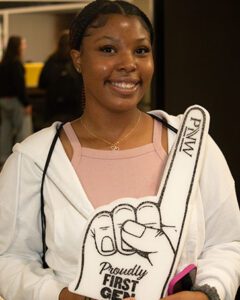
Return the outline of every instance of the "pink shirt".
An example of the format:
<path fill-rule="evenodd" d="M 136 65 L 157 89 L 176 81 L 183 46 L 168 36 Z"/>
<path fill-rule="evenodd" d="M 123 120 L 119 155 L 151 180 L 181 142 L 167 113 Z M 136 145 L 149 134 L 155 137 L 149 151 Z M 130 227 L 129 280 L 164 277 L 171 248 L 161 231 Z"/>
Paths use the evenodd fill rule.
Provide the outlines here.
<path fill-rule="evenodd" d="M 65 123 L 64 128 L 65 132 L 73 148 L 73 156 L 71 162 L 76 172 L 88 198 L 91 202 L 94 208 L 107 204 L 119 198 L 128 197 L 132 197 L 136 198 L 140 197 L 157 195 L 164 167 L 167 159 L 167 155 L 161 144 L 162 124 L 154 119 L 154 124 L 153 143 L 131 149 L 115 151 L 109 150 L 99 150 L 82 147 L 70 123 Z"/>

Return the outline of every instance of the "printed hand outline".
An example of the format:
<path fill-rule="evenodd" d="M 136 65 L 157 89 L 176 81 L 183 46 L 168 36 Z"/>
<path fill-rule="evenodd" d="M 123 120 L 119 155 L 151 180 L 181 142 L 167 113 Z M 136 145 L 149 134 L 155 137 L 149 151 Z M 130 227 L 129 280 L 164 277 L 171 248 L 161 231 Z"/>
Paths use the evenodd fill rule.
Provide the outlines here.
<path fill-rule="evenodd" d="M 135 207 L 131 204 L 126 203 L 122 203 L 118 205 L 111 211 L 100 212 L 94 219 L 91 228 L 92 235 L 95 240 L 95 244 L 99 254 L 106 256 L 112 255 L 118 252 L 124 255 L 132 255 L 135 253 L 147 259 L 152 266 L 151 258 L 159 252 L 161 243 L 167 246 L 168 250 L 172 249 L 174 254 L 173 246 L 162 228 L 161 219 L 161 214 L 158 205 L 151 201 L 144 201 Z M 151 217 L 151 222 L 149 222 L 149 214 Z"/>
<path fill-rule="evenodd" d="M 87 228 L 82 246 L 82 257 L 80 265 L 80 274 L 77 282 L 70 285 L 70 290 L 74 292 L 94 298 L 97 292 L 101 290 L 104 273 L 110 272 L 112 275 L 118 269 L 126 270 L 130 270 L 137 265 L 138 272 L 136 272 L 137 279 L 144 280 L 145 284 L 135 286 L 139 294 L 148 294 L 152 288 L 150 283 L 160 272 L 165 278 L 169 270 L 169 265 L 172 262 L 175 252 L 170 240 L 163 230 L 163 226 L 161 222 L 161 216 L 158 204 L 152 200 L 155 197 L 147 197 L 140 200 L 128 198 L 124 199 L 120 199 L 101 209 L 95 214 L 89 223 Z M 92 287 L 89 295 L 89 283 L 94 277 L 95 287 Z M 159 282 L 159 287 L 156 291 L 156 299 L 163 288 Z M 121 296 L 123 297 L 135 295 L 135 289 L 133 294 L 127 292 Z M 106 268 L 102 267 L 103 262 L 108 264 Z M 92 274 L 89 274 L 89 270 L 94 270 Z M 168 261 L 166 269 L 164 262 Z M 98 274 L 101 279 L 97 280 Z"/>

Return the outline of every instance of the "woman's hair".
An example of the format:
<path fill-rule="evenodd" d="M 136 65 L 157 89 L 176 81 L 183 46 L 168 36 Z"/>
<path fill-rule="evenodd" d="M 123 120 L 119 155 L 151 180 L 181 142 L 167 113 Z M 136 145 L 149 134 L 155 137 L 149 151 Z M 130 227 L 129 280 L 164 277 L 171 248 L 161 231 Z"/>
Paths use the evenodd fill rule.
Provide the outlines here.
<path fill-rule="evenodd" d="M 72 49 L 79 50 L 81 46 L 82 40 L 86 32 L 89 27 L 93 27 L 95 28 L 103 26 L 106 22 L 106 18 L 101 19 L 100 17 L 105 16 L 111 14 L 120 14 L 126 16 L 137 16 L 142 24 L 150 34 L 151 43 L 153 43 L 153 28 L 151 23 L 147 16 L 136 6 L 130 3 L 123 1 L 97 0 L 87 5 L 83 9 L 75 18 L 72 23 L 70 27 L 70 48 Z"/>
<path fill-rule="evenodd" d="M 62 60 L 68 60 L 70 59 L 70 55 L 69 38 L 69 32 L 68 30 L 64 30 L 60 35 L 58 42 L 57 48 L 55 52 L 54 51 L 54 55 L 57 59 Z"/>
<path fill-rule="evenodd" d="M 11 36 L 8 41 L 8 43 L 5 52 L 4 51 L 2 62 L 8 62 L 17 60 L 21 60 L 21 50 L 22 37 L 18 36 Z"/>
<path fill-rule="evenodd" d="M 153 44 L 153 40 L 154 36 L 153 28 L 151 23 L 147 16 L 136 6 L 132 4 L 125 1 L 121 1 L 99 0 L 95 0 L 83 8 L 83 9 L 74 19 L 70 27 L 69 40 L 71 49 L 80 50 L 83 38 L 85 35 L 88 28 L 98 28 L 105 25 L 107 21 L 107 15 L 112 14 L 118 14 L 126 16 L 135 16 L 139 18 L 139 20 L 147 31 L 149 32 L 151 44 Z M 82 74 L 78 74 L 82 84 L 82 95 L 81 100 L 82 104 L 82 108 L 84 111 L 85 103 L 85 94 L 83 81 Z"/>

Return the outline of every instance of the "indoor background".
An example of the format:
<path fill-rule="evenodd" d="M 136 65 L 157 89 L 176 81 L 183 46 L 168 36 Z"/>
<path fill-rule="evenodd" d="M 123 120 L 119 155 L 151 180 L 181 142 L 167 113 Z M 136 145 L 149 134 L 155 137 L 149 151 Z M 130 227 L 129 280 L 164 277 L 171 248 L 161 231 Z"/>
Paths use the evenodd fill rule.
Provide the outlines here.
<path fill-rule="evenodd" d="M 187 106 L 194 104 L 200 104 L 209 110 L 211 117 L 210 133 L 224 153 L 236 182 L 238 199 L 240 195 L 240 173 L 239 169 L 240 161 L 239 151 L 240 127 L 239 117 L 240 87 L 240 38 L 240 0 L 132 0 L 131 2 L 143 9 L 153 22 L 156 32 L 155 51 L 156 63 L 155 76 L 152 85 L 142 103 L 144 110 L 159 108 L 163 109 L 172 114 L 176 114 L 185 110 Z M 43 63 L 50 53 L 54 51 L 60 32 L 68 27 L 72 16 L 90 1 L 53 1 L 49 2 L 43 1 L 0 1 L 0 56 L 9 36 L 13 34 L 25 36 L 28 46 L 25 56 L 25 62 L 32 63 Z M 40 129 L 42 125 L 41 121 L 42 95 L 33 82 L 28 83 L 28 92 L 33 106 L 34 130 Z"/>

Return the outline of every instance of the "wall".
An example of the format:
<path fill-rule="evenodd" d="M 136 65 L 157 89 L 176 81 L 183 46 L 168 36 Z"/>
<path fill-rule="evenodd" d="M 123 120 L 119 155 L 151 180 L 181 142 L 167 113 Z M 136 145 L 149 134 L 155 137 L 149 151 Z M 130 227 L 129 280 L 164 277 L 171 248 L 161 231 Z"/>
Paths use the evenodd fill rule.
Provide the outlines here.
<path fill-rule="evenodd" d="M 142 0 L 133 0 L 132 3 L 137 6 L 147 15 L 151 22 L 152 21 L 153 23 L 153 1 L 151 0 L 144 1 Z M 151 86 L 150 85 L 146 92 L 144 97 L 141 102 L 140 107 L 140 109 L 144 111 L 148 111 L 151 110 L 151 106 L 152 96 Z"/>
<path fill-rule="evenodd" d="M 25 37 L 27 41 L 28 47 L 25 54 L 25 61 L 44 61 L 49 54 L 55 49 L 59 34 L 63 30 L 69 28 L 69 26 L 73 16 L 76 13 L 53 13 L 43 12 L 41 13 L 34 13 L 16 14 L 10 15 L 9 20 L 9 35 L 20 35 Z M 152 0 L 145 1 L 141 0 L 133 0 L 132 2 L 136 5 L 140 7 L 146 13 L 151 20 L 152 18 Z"/>
<path fill-rule="evenodd" d="M 143 10 L 146 15 L 147 15 L 150 20 L 154 19 L 153 18 L 153 1 L 151 0 L 133 0 L 132 3 L 137 6 L 142 10 Z"/>
<path fill-rule="evenodd" d="M 70 19 L 72 15 L 70 14 L 60 14 L 48 13 L 34 13 L 28 14 L 10 15 L 9 22 L 9 35 L 20 35 L 26 38 L 27 42 L 27 48 L 25 54 L 25 61 L 45 61 L 48 55 L 55 50 L 59 35 L 60 31 L 69 27 Z"/>
<path fill-rule="evenodd" d="M 193 0 L 164 0 L 164 47 L 165 57 L 164 61 L 165 89 L 164 106 L 167 111 L 174 114 L 181 112 L 189 105 L 196 103 L 203 105 L 209 110 L 212 117 L 211 122 L 211 128 L 210 132 L 223 151 L 229 164 L 237 184 L 238 195 L 240 190 L 240 151 L 239 141 L 240 133 L 239 110 L 238 110 L 240 98 L 240 78 L 239 74 L 240 62 L 240 41 L 239 37 L 240 19 L 240 2 L 232 0 L 225 1 L 213 0 L 191 1 Z"/>

